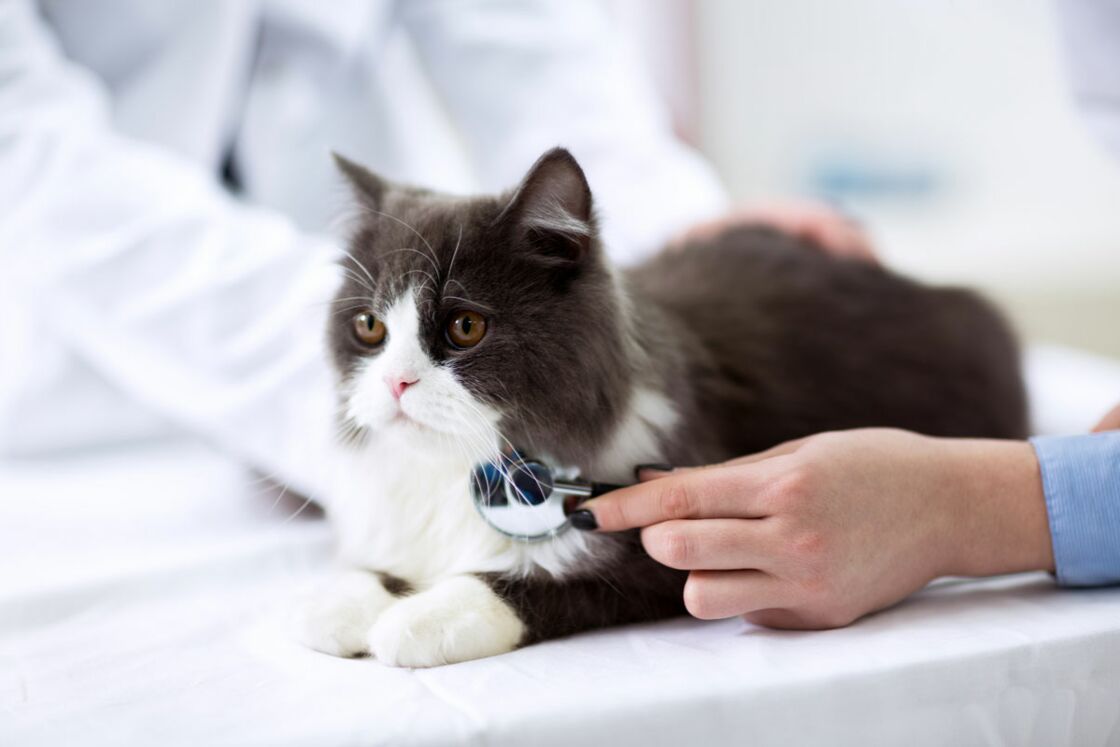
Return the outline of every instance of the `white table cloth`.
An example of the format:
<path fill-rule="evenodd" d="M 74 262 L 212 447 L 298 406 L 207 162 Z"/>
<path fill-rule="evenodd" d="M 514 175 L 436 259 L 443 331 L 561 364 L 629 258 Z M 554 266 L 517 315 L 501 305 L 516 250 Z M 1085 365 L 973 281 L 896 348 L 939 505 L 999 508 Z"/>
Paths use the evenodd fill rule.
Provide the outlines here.
<path fill-rule="evenodd" d="M 596 632 L 536 645 L 508 655 L 429 670 L 392 670 L 372 660 L 340 660 L 305 650 L 288 637 L 285 621 L 291 602 L 330 567 L 329 537 L 322 519 L 274 490 L 225 457 L 196 444 L 169 443 L 122 451 L 0 465 L 0 745 L 157 745 L 584 744 L 1120 744 L 1120 589 L 1060 590 L 1044 573 L 977 581 L 943 580 L 898 606 L 842 630 L 806 633 L 769 631 L 735 620 L 708 623 L 687 619 Z M 1037 412 L 1054 426 L 1084 427 L 1120 394 L 1120 364 L 1050 348 L 1032 352 L 1030 371 Z"/>

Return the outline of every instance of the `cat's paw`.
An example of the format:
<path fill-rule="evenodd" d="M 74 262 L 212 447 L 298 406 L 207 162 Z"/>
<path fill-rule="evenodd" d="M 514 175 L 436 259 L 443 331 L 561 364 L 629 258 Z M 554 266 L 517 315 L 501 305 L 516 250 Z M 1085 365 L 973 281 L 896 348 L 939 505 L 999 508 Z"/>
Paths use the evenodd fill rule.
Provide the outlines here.
<path fill-rule="evenodd" d="M 381 613 L 397 600 L 383 586 L 378 577 L 365 571 L 352 570 L 337 575 L 330 583 L 307 600 L 297 619 L 297 635 L 303 644 L 317 651 L 341 657 L 354 657 L 368 653 L 367 640 L 370 630 Z"/>
<path fill-rule="evenodd" d="M 519 645 L 525 631 L 524 625 L 513 610 L 495 594 L 485 582 L 473 576 L 461 576 L 446 580 L 420 593 L 402 600 L 382 614 L 369 632 L 368 651 L 386 665 L 409 667 L 427 667 L 482 658 L 512 651 Z"/>

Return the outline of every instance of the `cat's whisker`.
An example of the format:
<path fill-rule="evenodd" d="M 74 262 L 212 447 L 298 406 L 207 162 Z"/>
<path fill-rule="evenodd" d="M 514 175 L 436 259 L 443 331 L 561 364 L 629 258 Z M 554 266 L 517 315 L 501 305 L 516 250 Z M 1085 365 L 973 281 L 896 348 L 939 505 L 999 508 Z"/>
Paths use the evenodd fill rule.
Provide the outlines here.
<path fill-rule="evenodd" d="M 474 306 L 491 313 L 491 314 L 495 313 L 493 308 L 481 303 L 473 301 L 469 299 L 454 295 L 445 294 L 441 297 L 446 300 L 457 300 L 472 306 Z"/>
<path fill-rule="evenodd" d="M 359 269 L 365 274 L 371 286 L 376 285 L 376 282 L 368 268 L 354 257 L 352 253 L 344 249 L 338 249 L 343 255 L 344 259 L 348 259 Z"/>
<path fill-rule="evenodd" d="M 512 450 L 516 450 L 512 444 L 497 428 L 495 424 L 491 424 L 482 412 L 474 405 L 466 399 L 457 400 L 457 404 L 461 404 L 470 410 L 477 418 L 479 423 L 483 423 L 492 430 L 493 434 L 503 441 Z"/>
<path fill-rule="evenodd" d="M 343 443 L 357 445 L 364 441 L 368 433 L 367 429 L 357 423 L 351 418 L 340 412 L 336 425 L 336 437 Z"/>
<path fill-rule="evenodd" d="M 340 302 L 351 301 L 355 301 L 362 302 L 368 305 L 372 306 L 372 299 L 366 296 L 350 296 L 348 297 L 339 297 L 335 298 L 330 301 L 321 302 L 319 305 L 332 305 Z"/>
<path fill-rule="evenodd" d="M 265 473 L 247 482 L 246 487 L 257 487 L 245 495 L 246 499 L 251 501 L 278 489 L 278 493 L 266 512 L 266 515 L 271 515 L 289 492 L 290 486 L 276 473 Z"/>
<path fill-rule="evenodd" d="M 372 294 L 375 294 L 375 289 L 361 277 L 357 275 L 354 271 L 346 267 L 339 265 L 339 267 L 345 277 L 349 279 L 356 284 L 362 289 L 367 291 Z"/>
<path fill-rule="evenodd" d="M 405 227 L 420 239 L 428 249 L 431 254 L 430 260 L 432 263 L 437 275 L 440 274 L 440 269 L 437 256 L 431 245 L 423 235 L 414 227 L 401 219 L 397 217 L 379 210 L 374 209 L 368 206 L 363 206 L 364 210 L 392 220 Z"/>
<path fill-rule="evenodd" d="M 463 232 L 463 227 L 460 222 L 458 236 L 449 264 L 449 267 L 443 285 L 440 290 L 441 297 L 445 293 L 447 285 L 451 278 L 454 268 L 455 262 L 461 243 Z"/>
<path fill-rule="evenodd" d="M 496 425 L 491 425 L 492 432 L 508 446 L 511 451 L 517 450 L 509 440 L 501 432 Z M 482 412 L 472 404 L 465 400 L 461 400 L 461 403 L 472 410 L 479 418 L 481 422 L 488 422 Z M 544 491 L 544 486 L 536 477 L 532 472 L 527 472 L 533 481 L 542 492 Z M 508 480 L 513 481 L 507 469 L 505 475 Z M 501 470 L 501 459 L 497 461 Z"/>
<path fill-rule="evenodd" d="M 267 514 L 270 514 L 277 508 L 287 492 L 289 486 L 284 485 L 280 492 L 275 499 L 268 509 Z"/>
<path fill-rule="evenodd" d="M 490 391 L 487 395 L 492 396 L 502 402 L 510 409 L 511 413 L 516 412 L 518 418 L 523 420 L 527 418 L 534 424 L 539 427 L 545 426 L 540 414 L 533 411 L 522 408 L 518 408 L 511 400 L 494 391 Z M 512 397 L 507 384 L 504 380 L 499 378 L 494 380 L 504 391 Z"/>
<path fill-rule="evenodd" d="M 296 511 L 295 511 L 282 522 L 282 525 L 286 525 L 295 519 L 313 502 L 311 498 L 307 497 Z"/>
<path fill-rule="evenodd" d="M 453 283 L 461 288 L 463 293 L 465 294 L 469 293 L 463 283 L 453 278 L 448 278 L 448 284 Z"/>
<path fill-rule="evenodd" d="M 440 273 L 440 266 L 434 262 L 431 257 L 424 253 L 414 247 L 408 246 L 404 246 L 396 249 L 385 252 L 384 256 L 388 257 L 401 252 L 411 252 L 416 254 L 423 258 L 433 266 L 433 269 L 437 275 Z"/>
<path fill-rule="evenodd" d="M 433 289 L 436 287 L 437 283 L 436 278 L 425 270 L 418 268 L 413 268 L 402 273 L 402 276 L 410 276 L 414 274 L 421 274 L 431 281 Z"/>
<path fill-rule="evenodd" d="M 355 304 L 349 306 L 337 309 L 332 312 L 332 316 L 336 316 L 360 310 L 365 310 L 369 309 L 369 304 Z"/>
<path fill-rule="evenodd" d="M 487 434 L 479 430 L 479 426 L 464 419 L 460 419 L 460 424 L 467 428 L 469 432 L 461 434 L 465 439 L 477 439 L 472 442 L 482 448 L 475 449 L 497 469 L 504 482 L 512 481 L 512 476 L 503 460 L 500 447 L 493 444 L 492 440 L 487 438 Z M 486 505 L 490 506 L 488 494 L 486 500 Z"/>

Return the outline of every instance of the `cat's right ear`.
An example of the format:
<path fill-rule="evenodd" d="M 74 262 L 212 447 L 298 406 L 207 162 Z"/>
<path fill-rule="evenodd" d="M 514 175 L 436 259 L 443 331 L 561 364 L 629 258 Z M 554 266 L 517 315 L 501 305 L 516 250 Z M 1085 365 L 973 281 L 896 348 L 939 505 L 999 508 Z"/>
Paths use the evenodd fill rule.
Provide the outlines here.
<path fill-rule="evenodd" d="M 336 152 L 331 152 L 333 160 L 348 182 L 356 198 L 364 205 L 374 210 L 379 210 L 389 189 L 389 183 L 365 167 L 350 160 Z"/>

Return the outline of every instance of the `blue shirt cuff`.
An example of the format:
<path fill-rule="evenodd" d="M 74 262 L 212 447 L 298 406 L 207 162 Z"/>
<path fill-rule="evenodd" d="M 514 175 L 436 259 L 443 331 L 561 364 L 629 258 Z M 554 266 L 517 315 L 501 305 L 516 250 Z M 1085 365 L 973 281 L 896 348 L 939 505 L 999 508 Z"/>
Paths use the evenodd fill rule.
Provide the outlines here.
<path fill-rule="evenodd" d="M 1041 436 L 1030 439 L 1039 461 L 1058 580 L 1064 586 L 1094 586 L 1120 583 L 1120 431 L 1107 433 L 1073 436 Z"/>

